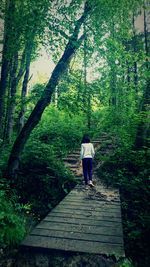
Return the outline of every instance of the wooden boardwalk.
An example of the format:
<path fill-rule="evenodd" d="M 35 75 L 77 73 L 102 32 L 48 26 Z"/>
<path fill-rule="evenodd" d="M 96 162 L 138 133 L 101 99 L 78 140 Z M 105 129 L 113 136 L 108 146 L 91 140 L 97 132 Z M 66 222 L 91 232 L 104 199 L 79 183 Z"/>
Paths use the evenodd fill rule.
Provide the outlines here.
<path fill-rule="evenodd" d="M 124 257 L 124 251 L 123 238 L 121 214 L 120 198 L 118 190 L 105 188 L 100 182 L 96 182 L 96 187 L 87 189 L 86 191 L 83 185 L 78 185 L 54 208 L 33 230 L 24 240 L 21 245 L 22 247 L 55 250 L 72 252 L 76 252 L 97 254 L 114 255 L 117 257 Z M 77 168 L 77 164 L 79 156 L 77 152 L 75 152 L 65 159 L 66 164 L 77 176 L 81 176 L 81 168 Z"/>
<path fill-rule="evenodd" d="M 98 254 L 115 255 L 120 257 L 124 255 L 123 239 L 120 204 L 119 195 L 118 191 L 110 190 L 107 196 L 108 191 L 101 186 L 97 186 L 97 189 L 84 190 L 82 185 L 75 187 L 63 200 L 60 204 L 53 209 L 41 223 L 37 225 L 33 231 L 26 238 L 23 242 L 22 246 L 38 248 L 42 248 L 78 252 L 82 252 Z"/>

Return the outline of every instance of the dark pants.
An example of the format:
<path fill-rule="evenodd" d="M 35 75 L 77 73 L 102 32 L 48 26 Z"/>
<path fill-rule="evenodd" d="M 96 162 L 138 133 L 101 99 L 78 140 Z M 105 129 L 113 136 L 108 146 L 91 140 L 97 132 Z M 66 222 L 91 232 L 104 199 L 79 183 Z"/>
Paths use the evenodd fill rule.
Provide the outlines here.
<path fill-rule="evenodd" d="M 91 180 L 92 180 L 92 158 L 86 158 L 82 159 L 82 162 L 83 172 L 85 184 L 88 184 L 88 181 Z"/>

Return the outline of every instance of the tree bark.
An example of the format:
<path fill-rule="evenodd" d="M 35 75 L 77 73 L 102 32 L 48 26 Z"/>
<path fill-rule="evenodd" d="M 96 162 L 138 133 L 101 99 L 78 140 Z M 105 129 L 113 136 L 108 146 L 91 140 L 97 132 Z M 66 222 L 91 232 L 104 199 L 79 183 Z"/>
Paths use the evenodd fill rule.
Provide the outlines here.
<path fill-rule="evenodd" d="M 18 64 L 18 51 L 14 57 L 12 69 L 10 73 L 10 80 L 11 80 L 10 84 L 10 88 L 7 89 L 10 91 L 8 97 L 7 112 L 5 120 L 6 123 L 5 124 L 4 135 L 3 140 L 4 144 L 6 141 L 10 143 L 12 138 L 14 122 L 14 118 L 16 103 L 16 97 L 17 87 L 20 80 L 21 79 L 24 72 L 24 71 L 25 52 L 25 49 L 22 54 L 22 58 L 21 59 L 20 64 Z M 19 68 L 18 72 L 17 73 L 18 65 L 20 65 Z"/>
<path fill-rule="evenodd" d="M 9 50 L 8 43 L 9 37 L 9 33 L 11 30 L 11 25 L 12 15 L 14 8 L 14 2 L 12 1 L 7 0 L 6 2 L 5 9 L 5 13 L 4 32 L 3 44 L 2 61 L 1 71 L 0 88 L 0 136 L 2 139 L 4 126 L 5 108 L 5 99 L 7 88 L 7 83 L 9 72 L 10 62 L 10 58 L 8 55 Z"/>
<path fill-rule="evenodd" d="M 67 44 L 64 52 L 58 63 L 53 71 L 48 83 L 41 98 L 40 98 L 26 123 L 22 129 L 14 144 L 8 161 L 7 172 L 7 177 L 11 179 L 13 179 L 17 174 L 18 169 L 19 167 L 20 155 L 23 150 L 26 143 L 32 131 L 39 122 L 41 118 L 42 114 L 46 107 L 50 104 L 52 95 L 55 89 L 65 70 L 68 68 L 71 58 L 75 52 L 79 47 L 84 37 L 83 34 L 79 39 L 78 37 L 79 31 L 81 26 L 85 20 L 90 10 L 89 6 L 88 5 L 86 1 L 84 11 L 81 17 L 76 21 L 74 31 Z"/>
<path fill-rule="evenodd" d="M 6 139 L 9 143 L 11 142 L 11 138 L 13 131 L 14 118 L 15 106 L 16 91 L 17 87 L 17 82 L 16 75 L 18 64 L 18 54 L 17 54 L 14 56 L 13 65 L 11 80 L 10 96 L 8 110 L 8 114 L 7 123 L 6 132 L 5 141 Z"/>
<path fill-rule="evenodd" d="M 28 47 L 24 50 L 28 51 L 26 53 L 26 58 L 25 71 L 24 78 L 22 86 L 21 99 L 21 110 L 19 116 L 19 120 L 18 118 L 19 123 L 18 128 L 19 128 L 18 130 L 19 134 L 22 129 L 25 123 L 25 114 L 26 108 L 25 101 L 27 93 L 27 90 L 29 78 L 30 69 L 31 59 L 32 51 L 33 41 L 32 44 L 26 46 Z"/>
<path fill-rule="evenodd" d="M 7 55 L 7 36 L 5 36 L 5 38 L 3 46 L 2 61 L 1 72 L 0 89 L 0 137 L 2 138 L 4 125 L 3 122 L 4 124 L 5 107 L 5 99 L 7 86 L 7 82 L 9 71 L 10 62 L 9 61 L 6 55 Z"/>

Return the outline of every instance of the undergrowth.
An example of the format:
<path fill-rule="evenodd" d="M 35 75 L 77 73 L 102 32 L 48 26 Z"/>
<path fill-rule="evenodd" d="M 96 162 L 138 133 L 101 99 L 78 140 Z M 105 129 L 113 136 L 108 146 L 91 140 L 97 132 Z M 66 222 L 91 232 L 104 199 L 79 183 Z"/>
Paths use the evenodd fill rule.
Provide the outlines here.
<path fill-rule="evenodd" d="M 126 256 L 132 259 L 135 265 L 139 267 L 150 267 L 149 245 L 150 221 L 150 208 L 149 199 L 150 195 L 149 186 L 150 177 L 148 176 L 150 169 L 149 163 L 150 157 L 148 149 L 142 149 L 138 151 L 132 150 L 125 151 L 118 149 L 115 154 L 110 157 L 105 158 L 105 162 L 102 167 L 98 171 L 98 175 L 108 187 L 110 186 L 117 187 L 120 189 L 122 208 L 123 227 L 124 233 L 124 237 Z M 101 157 L 101 153 L 99 150 L 99 154 L 96 158 Z"/>

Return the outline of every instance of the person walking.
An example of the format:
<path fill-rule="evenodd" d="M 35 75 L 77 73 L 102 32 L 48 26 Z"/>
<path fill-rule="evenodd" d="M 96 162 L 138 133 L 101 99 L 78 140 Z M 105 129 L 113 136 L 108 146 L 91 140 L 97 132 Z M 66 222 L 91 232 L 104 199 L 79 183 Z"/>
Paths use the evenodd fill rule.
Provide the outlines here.
<path fill-rule="evenodd" d="M 93 144 L 90 142 L 90 138 L 86 135 L 84 135 L 81 144 L 80 158 L 82 161 L 82 165 L 84 180 L 85 184 L 85 188 L 88 189 L 88 186 L 93 187 L 94 187 L 94 185 L 92 181 L 92 163 L 95 153 Z"/>

